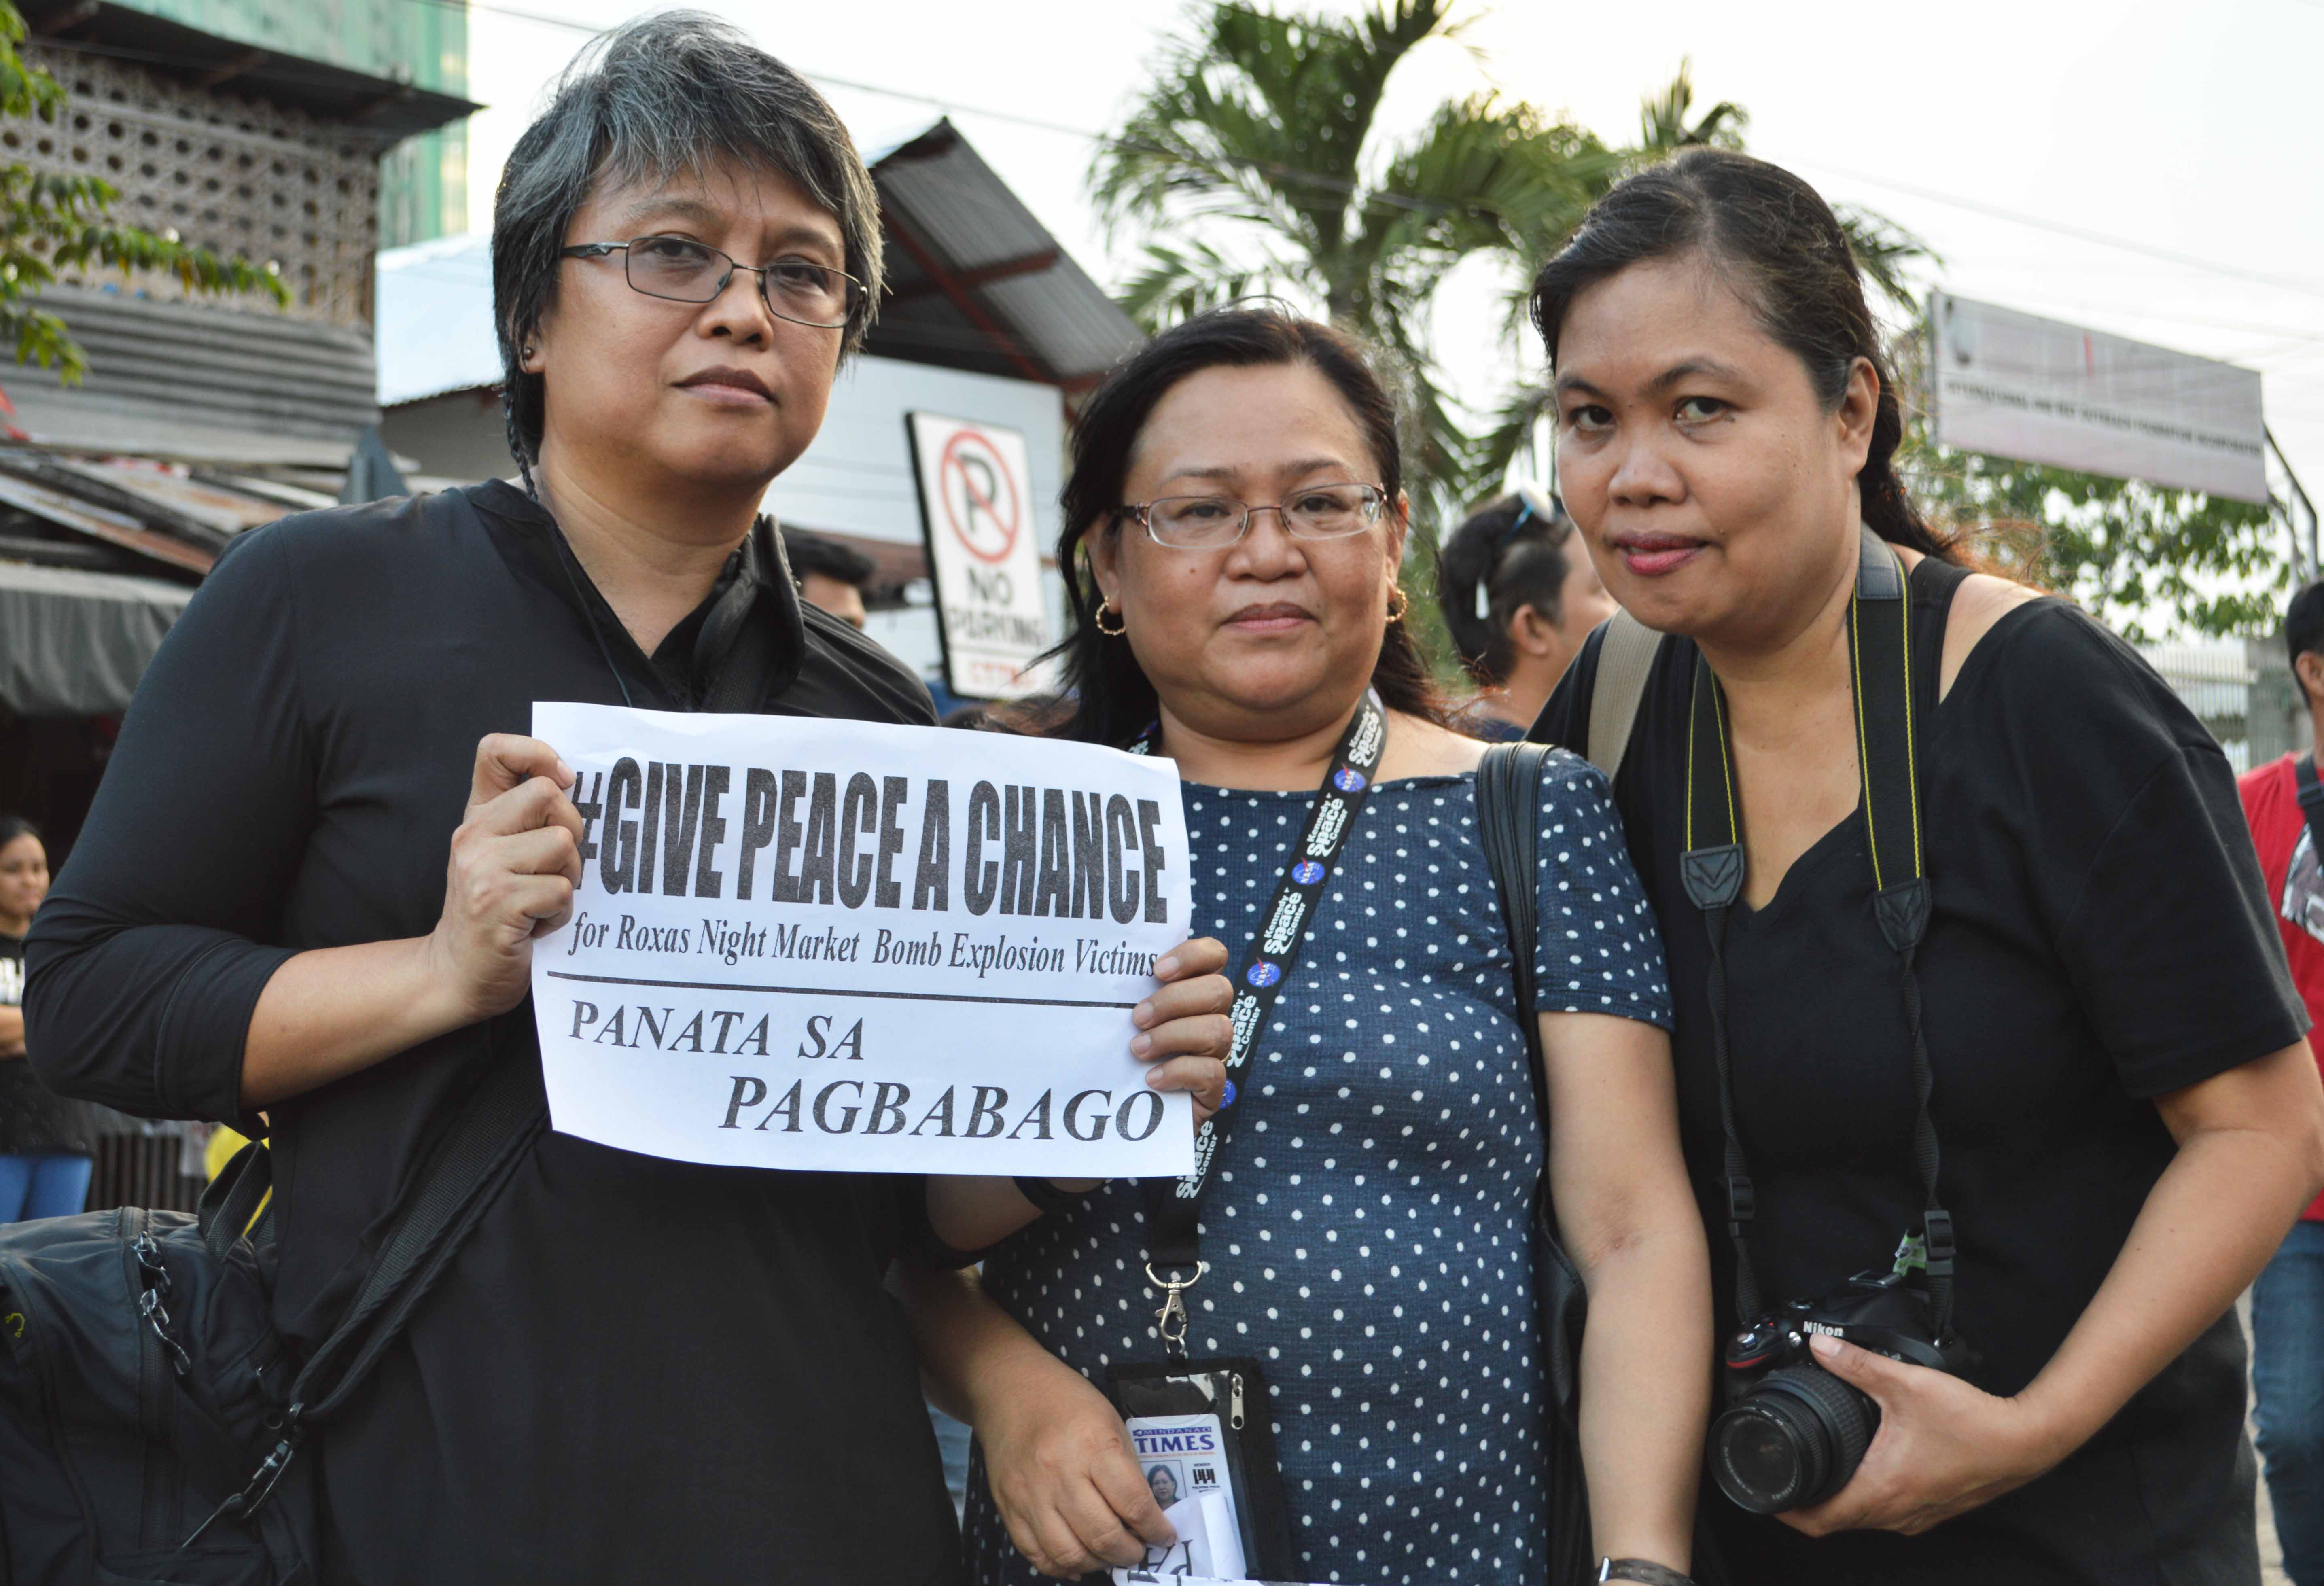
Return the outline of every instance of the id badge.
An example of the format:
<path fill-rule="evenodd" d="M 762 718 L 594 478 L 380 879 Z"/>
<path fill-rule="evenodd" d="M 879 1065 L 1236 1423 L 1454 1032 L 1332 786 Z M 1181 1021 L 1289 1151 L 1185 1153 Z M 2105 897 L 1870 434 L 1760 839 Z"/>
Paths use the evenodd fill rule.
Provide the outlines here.
<path fill-rule="evenodd" d="M 1141 1473 L 1183 1539 L 1167 1559 L 1150 1560 L 1148 1565 L 1228 1579 L 1253 1576 L 1275 1580 L 1290 1579 L 1293 1564 L 1289 1517 L 1274 1444 L 1266 1379 L 1257 1360 L 1223 1360 L 1115 1363 L 1105 1369 L 1105 1388 L 1130 1432 Z M 1197 1538 L 1209 1565 L 1194 1556 Z"/>

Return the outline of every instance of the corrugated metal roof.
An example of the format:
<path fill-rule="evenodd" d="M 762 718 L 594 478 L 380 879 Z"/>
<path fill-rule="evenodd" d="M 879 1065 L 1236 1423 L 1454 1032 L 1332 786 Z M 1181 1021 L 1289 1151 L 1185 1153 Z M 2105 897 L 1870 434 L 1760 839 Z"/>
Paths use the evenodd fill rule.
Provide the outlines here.
<path fill-rule="evenodd" d="M 24 560 L 84 563 L 88 541 L 107 549 L 102 559 L 118 567 L 165 568 L 179 575 L 204 576 L 235 535 L 298 511 L 333 504 L 333 498 L 265 482 L 198 472 L 180 465 L 138 458 L 71 456 L 36 446 L 0 445 L 0 527 L 39 530 L 52 539 L 62 530 L 68 547 L 52 559 L 48 542 L 12 531 L 7 554 Z"/>
<path fill-rule="evenodd" d="M 888 290 L 865 349 L 876 355 L 1080 387 L 1142 344 L 1143 335 L 947 120 L 941 119 L 868 157 L 888 226 Z M 471 234 L 384 251 L 379 255 L 376 301 L 378 401 L 385 407 L 496 384 L 502 376 L 492 321 L 489 238 Z"/>
<path fill-rule="evenodd" d="M 206 304 L 171 303 L 109 291 L 53 287 L 40 293 L 39 305 L 61 316 L 87 354 L 89 368 L 81 386 L 60 389 L 52 376 L 27 370 L 8 379 L 22 428 L 36 441 L 69 447 L 260 462 L 307 460 L 309 453 L 342 463 L 356 434 L 378 419 L 372 346 L 362 331 Z M 181 430 L 189 443 L 180 450 L 171 439 Z"/>
<path fill-rule="evenodd" d="M 1068 387 L 1085 383 L 1143 343 L 1139 327 L 1086 273 L 951 123 L 941 117 L 919 134 L 872 156 L 870 162 L 890 226 L 890 298 L 872 341 L 888 357 L 913 357 L 916 345 L 933 361 L 964 366 L 960 354 L 982 342 L 1004 361 L 990 372 L 1031 373 L 1011 354 L 1036 364 L 1041 377 Z M 933 274 L 916 255 L 932 256 Z M 976 309 L 993 324 L 979 327 Z"/>

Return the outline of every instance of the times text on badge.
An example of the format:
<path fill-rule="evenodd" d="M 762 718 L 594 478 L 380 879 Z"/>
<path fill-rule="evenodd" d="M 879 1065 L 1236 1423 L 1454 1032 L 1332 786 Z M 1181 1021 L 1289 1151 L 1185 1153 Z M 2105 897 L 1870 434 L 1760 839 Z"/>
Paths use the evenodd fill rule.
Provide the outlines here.
<path fill-rule="evenodd" d="M 802 1169 L 1118 1177 L 1181 1175 L 1192 1166 L 1191 1102 L 1151 1090 L 1129 1050 L 1132 1007 L 1154 989 L 1153 964 L 1187 936 L 1189 870 L 1185 822 L 1174 764 L 1086 745 L 985 733 L 804 718 L 671 713 L 538 702 L 532 728 L 576 773 L 570 794 L 584 820 L 582 879 L 568 922 L 534 944 L 533 1000 L 554 1127 L 631 1151 L 704 1163 Z"/>

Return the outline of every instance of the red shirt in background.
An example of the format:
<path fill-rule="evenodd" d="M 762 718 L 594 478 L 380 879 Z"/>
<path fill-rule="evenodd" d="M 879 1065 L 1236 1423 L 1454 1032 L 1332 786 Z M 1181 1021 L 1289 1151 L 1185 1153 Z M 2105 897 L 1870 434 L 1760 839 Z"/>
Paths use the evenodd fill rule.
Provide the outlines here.
<path fill-rule="evenodd" d="M 2294 755 L 2288 753 L 2280 760 L 2242 775 L 2238 786 L 2294 981 L 2312 1019 L 2324 1028 L 2324 872 L 2298 800 Z M 2302 1220 L 2324 1222 L 2324 1194 L 2304 1212 Z M 2324 1048 L 2319 1048 L 2319 1066 L 2324 1066 Z"/>

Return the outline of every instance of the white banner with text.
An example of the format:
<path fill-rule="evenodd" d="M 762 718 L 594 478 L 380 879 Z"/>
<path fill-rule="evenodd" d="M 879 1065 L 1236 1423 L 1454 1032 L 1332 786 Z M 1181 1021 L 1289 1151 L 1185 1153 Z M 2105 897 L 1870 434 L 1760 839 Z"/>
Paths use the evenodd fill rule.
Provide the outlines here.
<path fill-rule="evenodd" d="M 1154 962 L 1187 936 L 1187 850 L 1176 765 L 1106 749 L 997 734 L 804 718 L 669 713 L 539 702 L 532 729 L 572 767 L 584 827 L 582 880 L 568 922 L 534 945 L 533 996 L 552 1119 L 558 1130 L 628 1149 L 701 1163 L 809 1169 L 1117 1177 L 1180 1175 L 1192 1168 L 1192 1108 L 1185 1095 L 1154 1093 L 1130 1051 L 1132 1007 L 1153 989 Z"/>

